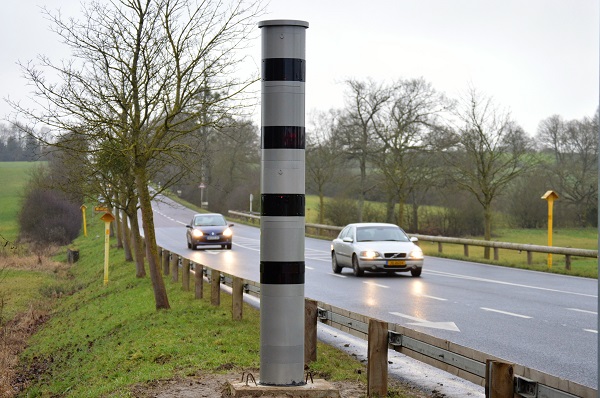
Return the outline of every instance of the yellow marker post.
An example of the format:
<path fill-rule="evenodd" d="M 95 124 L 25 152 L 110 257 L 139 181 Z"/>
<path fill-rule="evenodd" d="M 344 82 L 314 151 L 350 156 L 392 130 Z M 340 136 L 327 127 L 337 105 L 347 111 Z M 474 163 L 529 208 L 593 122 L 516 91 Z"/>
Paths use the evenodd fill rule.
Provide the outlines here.
<path fill-rule="evenodd" d="M 84 237 L 87 237 L 87 232 L 86 215 L 86 211 L 87 207 L 84 205 L 83 205 L 79 208 L 81 208 L 83 220 L 83 225 Z"/>
<path fill-rule="evenodd" d="M 541 198 L 547 201 L 548 205 L 548 246 L 551 247 L 552 245 L 552 238 L 553 232 L 552 234 L 553 220 L 553 202 L 559 198 L 559 197 L 554 191 L 550 190 L 544 194 Z M 552 269 L 552 253 L 548 253 L 547 257 L 547 261 L 548 269 Z"/>
<path fill-rule="evenodd" d="M 100 219 L 105 222 L 105 248 L 104 271 L 104 285 L 108 285 L 108 280 L 109 250 L 110 228 L 110 223 L 115 220 L 114 216 L 110 212 L 106 212 Z"/>

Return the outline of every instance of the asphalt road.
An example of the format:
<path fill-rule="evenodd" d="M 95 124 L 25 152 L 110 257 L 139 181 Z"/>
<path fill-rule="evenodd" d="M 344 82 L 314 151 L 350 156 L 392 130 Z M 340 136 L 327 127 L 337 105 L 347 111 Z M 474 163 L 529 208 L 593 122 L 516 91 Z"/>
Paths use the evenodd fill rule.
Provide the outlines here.
<path fill-rule="evenodd" d="M 419 279 L 403 273 L 391 276 L 365 273 L 365 277 L 355 278 L 348 267 L 339 276 L 331 271 L 330 241 L 306 238 L 305 253 L 306 273 L 305 296 L 389 322 L 396 323 L 468 347 L 569 380 L 595 388 L 598 380 L 597 343 L 598 280 L 542 273 L 432 257 L 426 257 L 423 272 Z M 189 222 L 193 212 L 169 200 L 155 205 L 156 234 L 159 245 L 207 266 L 254 281 L 260 281 L 259 229 L 239 224 L 234 227 L 233 250 L 207 249 L 195 251 L 186 248 L 185 224 Z"/>

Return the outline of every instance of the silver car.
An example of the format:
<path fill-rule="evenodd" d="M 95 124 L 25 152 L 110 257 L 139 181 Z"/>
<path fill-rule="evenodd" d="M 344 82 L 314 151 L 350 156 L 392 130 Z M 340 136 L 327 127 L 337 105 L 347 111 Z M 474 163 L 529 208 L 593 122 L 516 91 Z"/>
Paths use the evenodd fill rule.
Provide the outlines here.
<path fill-rule="evenodd" d="M 362 276 L 364 271 L 393 273 L 410 271 L 413 276 L 417 277 L 421 275 L 423 263 L 423 252 L 415 243 L 419 240 L 414 237 L 410 238 L 401 228 L 393 224 L 383 223 L 355 223 L 347 225 L 333 241 L 331 245 L 332 267 L 333 272 L 339 274 L 343 267 L 351 267 L 355 276 Z"/>

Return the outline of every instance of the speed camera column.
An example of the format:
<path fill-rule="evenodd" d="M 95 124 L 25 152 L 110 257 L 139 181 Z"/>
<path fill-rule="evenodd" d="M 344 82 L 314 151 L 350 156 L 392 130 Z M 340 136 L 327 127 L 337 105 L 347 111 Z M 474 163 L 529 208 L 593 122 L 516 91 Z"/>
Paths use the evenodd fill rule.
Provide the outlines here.
<path fill-rule="evenodd" d="M 261 171 L 261 215 L 260 270 L 261 295 L 260 306 L 260 384 L 267 385 L 291 386 L 304 384 L 304 294 L 305 269 L 304 246 L 305 214 L 305 35 L 308 22 L 292 20 L 268 20 L 259 22 L 262 40 L 262 71 L 261 148 L 262 152 Z"/>

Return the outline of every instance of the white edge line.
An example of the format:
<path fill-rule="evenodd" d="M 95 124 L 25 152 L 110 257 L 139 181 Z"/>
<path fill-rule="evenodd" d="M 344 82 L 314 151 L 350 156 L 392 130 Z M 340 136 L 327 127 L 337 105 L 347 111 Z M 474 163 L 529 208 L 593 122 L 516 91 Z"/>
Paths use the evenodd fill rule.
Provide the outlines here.
<path fill-rule="evenodd" d="M 591 314 L 595 315 L 599 314 L 597 312 L 585 310 L 573 308 L 567 308 L 567 310 L 575 311 L 578 312 Z"/>
<path fill-rule="evenodd" d="M 589 329 L 583 329 L 584 331 L 598 334 L 598 331 L 597 330 Z"/>
<path fill-rule="evenodd" d="M 373 282 L 365 281 L 363 283 L 383 288 L 389 288 L 389 286 L 378 284 Z"/>

